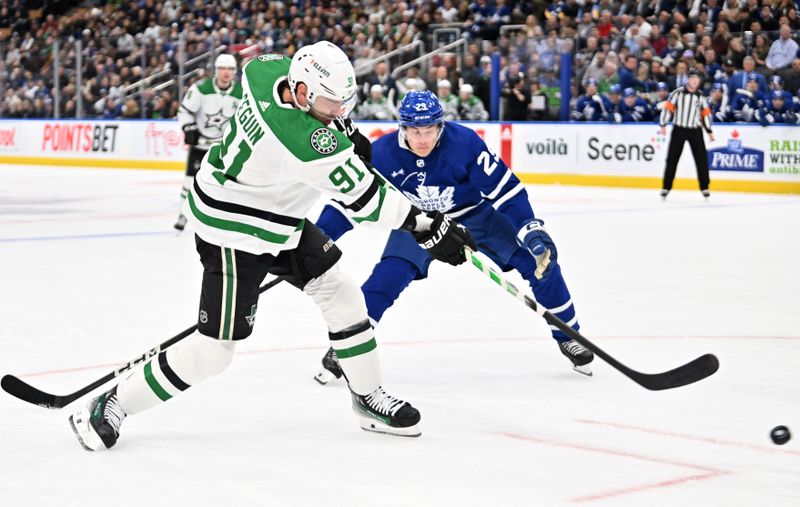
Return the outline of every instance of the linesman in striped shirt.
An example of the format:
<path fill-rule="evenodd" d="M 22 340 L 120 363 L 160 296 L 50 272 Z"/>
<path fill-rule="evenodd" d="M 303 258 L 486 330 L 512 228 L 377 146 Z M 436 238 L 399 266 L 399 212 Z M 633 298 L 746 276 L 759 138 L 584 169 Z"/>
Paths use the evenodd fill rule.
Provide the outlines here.
<path fill-rule="evenodd" d="M 686 85 L 678 88 L 672 92 L 662 109 L 659 122 L 662 135 L 666 135 L 666 124 L 671 118 L 673 122 L 673 129 L 669 144 L 662 189 L 660 194 L 662 199 L 666 198 L 672 187 L 678 163 L 686 141 L 688 140 L 695 161 L 700 189 L 705 198 L 709 198 L 709 175 L 707 153 L 703 138 L 702 129 L 707 132 L 710 141 L 714 141 L 714 137 L 711 127 L 711 111 L 705 97 L 700 90 L 701 79 L 699 73 L 693 70 L 688 73 L 688 79 Z"/>

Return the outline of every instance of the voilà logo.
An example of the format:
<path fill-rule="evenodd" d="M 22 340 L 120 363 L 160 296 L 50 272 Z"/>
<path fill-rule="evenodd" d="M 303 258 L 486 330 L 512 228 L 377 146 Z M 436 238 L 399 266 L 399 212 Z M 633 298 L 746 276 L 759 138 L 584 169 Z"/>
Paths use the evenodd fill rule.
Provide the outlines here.
<path fill-rule="evenodd" d="M 750 148 L 744 146 L 738 130 L 734 130 L 725 147 L 715 148 L 708 151 L 708 159 L 709 169 L 714 170 L 733 171 L 756 172 L 763 172 L 764 168 L 764 155 L 763 151 Z"/>

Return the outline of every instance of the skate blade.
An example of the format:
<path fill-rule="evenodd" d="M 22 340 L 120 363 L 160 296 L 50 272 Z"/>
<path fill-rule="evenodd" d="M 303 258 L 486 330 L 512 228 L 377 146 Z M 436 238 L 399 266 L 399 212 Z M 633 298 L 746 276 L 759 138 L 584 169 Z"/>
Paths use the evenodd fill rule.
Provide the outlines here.
<path fill-rule="evenodd" d="M 360 417 L 359 420 L 361 428 L 366 431 L 405 437 L 417 437 L 421 436 L 421 431 L 416 423 L 415 425 L 403 428 L 392 427 L 370 418 Z"/>
<path fill-rule="evenodd" d="M 328 384 L 331 381 L 337 378 L 334 374 L 327 370 L 323 368 L 316 374 L 314 378 L 319 384 L 324 385 Z"/>
<path fill-rule="evenodd" d="M 588 364 L 584 365 L 580 365 L 582 366 L 574 365 L 573 366 L 573 370 L 578 373 L 589 377 L 593 376 L 593 373 L 591 369 Z"/>
<path fill-rule="evenodd" d="M 92 448 L 85 442 L 74 421 L 74 416 L 71 415 L 69 418 L 69 423 L 71 428 L 79 442 L 82 447 L 86 450 L 93 453 L 95 449 Z"/>

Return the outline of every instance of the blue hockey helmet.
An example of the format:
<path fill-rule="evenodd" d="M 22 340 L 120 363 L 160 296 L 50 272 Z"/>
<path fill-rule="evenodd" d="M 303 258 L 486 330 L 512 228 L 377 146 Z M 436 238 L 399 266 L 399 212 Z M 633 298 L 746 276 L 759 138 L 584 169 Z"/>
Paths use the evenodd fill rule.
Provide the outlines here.
<path fill-rule="evenodd" d="M 712 90 L 717 90 L 724 91 L 724 84 L 720 82 L 716 82 L 712 84 Z"/>
<path fill-rule="evenodd" d="M 621 93 L 621 86 L 618 84 L 613 84 L 609 89 L 609 94 L 617 94 L 617 95 Z"/>
<path fill-rule="evenodd" d="M 784 95 L 783 91 L 779 90 L 773 90 L 770 95 L 770 99 L 773 100 L 784 100 Z"/>
<path fill-rule="evenodd" d="M 624 89 L 623 93 L 623 97 L 629 97 L 634 96 L 636 95 L 635 91 L 632 87 L 628 87 Z"/>
<path fill-rule="evenodd" d="M 656 88 L 657 91 L 669 91 L 669 87 L 667 83 L 662 81 L 657 83 Z"/>
<path fill-rule="evenodd" d="M 597 80 L 594 78 L 587 78 L 585 85 L 586 86 L 592 85 L 597 86 Z"/>
<path fill-rule="evenodd" d="M 747 75 L 747 81 L 758 81 L 758 77 L 756 73 L 755 73 L 752 72 Z"/>
<path fill-rule="evenodd" d="M 780 75 L 776 74 L 772 76 L 770 84 L 776 87 L 780 87 L 782 89 L 784 83 L 783 79 Z"/>
<path fill-rule="evenodd" d="M 403 127 L 421 127 L 440 124 L 444 123 L 443 110 L 438 98 L 430 90 L 424 90 L 420 91 L 410 91 L 404 98 L 399 108 L 400 124 Z"/>

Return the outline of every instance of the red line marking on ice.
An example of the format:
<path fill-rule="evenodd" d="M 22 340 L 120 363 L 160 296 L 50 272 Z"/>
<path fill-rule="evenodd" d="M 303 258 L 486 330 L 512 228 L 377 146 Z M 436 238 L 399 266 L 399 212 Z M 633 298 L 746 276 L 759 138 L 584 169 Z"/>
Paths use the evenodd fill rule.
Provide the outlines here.
<path fill-rule="evenodd" d="M 617 423 L 605 421 L 600 421 L 588 419 L 576 419 L 576 422 L 583 424 L 604 426 L 624 430 L 635 431 L 701 442 L 724 446 L 740 448 L 773 454 L 786 454 L 800 456 L 800 451 L 787 450 L 774 447 L 763 446 L 759 445 L 707 437 L 702 436 L 657 429 Z"/>
<path fill-rule="evenodd" d="M 650 483 L 645 483 L 572 498 L 570 501 L 575 503 L 606 499 L 610 498 L 659 488 L 683 484 L 693 481 L 707 480 L 731 473 L 731 472 L 694 464 L 647 456 L 628 452 L 557 441 L 513 433 L 502 432 L 496 434 L 510 438 L 555 447 L 559 447 L 597 453 L 639 460 L 657 464 L 674 466 L 702 471 L 700 474 L 696 473 L 667 480 Z"/>

